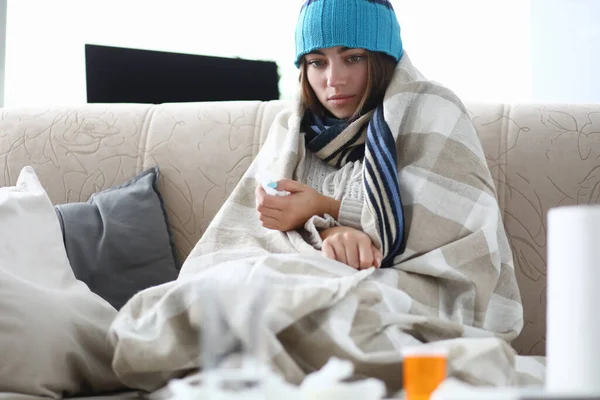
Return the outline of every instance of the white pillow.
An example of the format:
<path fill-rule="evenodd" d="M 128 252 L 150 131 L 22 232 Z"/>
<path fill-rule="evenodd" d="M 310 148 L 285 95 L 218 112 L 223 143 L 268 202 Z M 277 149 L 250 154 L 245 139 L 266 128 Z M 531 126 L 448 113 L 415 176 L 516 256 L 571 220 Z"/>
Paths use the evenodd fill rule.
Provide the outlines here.
<path fill-rule="evenodd" d="M 68 261 L 57 216 L 50 200 L 32 168 L 24 167 L 19 175 L 16 186 L 0 188 L 0 392 L 10 392 L 55 397 L 73 394 L 88 394 L 124 388 L 112 371 L 111 364 L 114 350 L 107 340 L 107 331 L 117 312 L 110 304 L 90 291 L 86 285 L 75 278 Z"/>

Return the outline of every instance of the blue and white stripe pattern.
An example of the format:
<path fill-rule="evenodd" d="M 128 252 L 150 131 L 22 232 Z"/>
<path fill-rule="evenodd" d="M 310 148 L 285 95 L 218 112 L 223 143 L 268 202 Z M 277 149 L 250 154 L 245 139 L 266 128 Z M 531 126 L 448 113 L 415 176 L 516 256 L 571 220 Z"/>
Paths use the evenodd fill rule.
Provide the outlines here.
<path fill-rule="evenodd" d="M 329 164 L 341 169 L 344 164 L 364 158 L 363 179 L 366 200 L 375 214 L 382 244 L 383 267 L 390 267 L 395 256 L 404 252 L 405 245 L 404 234 L 404 218 L 398 178 L 396 144 L 395 139 L 384 118 L 383 106 L 379 105 L 375 110 L 371 117 L 366 119 L 369 125 L 352 129 L 347 129 L 357 121 L 348 121 L 327 117 L 321 117 L 309 112 L 305 114 L 303 122 L 303 129 L 306 135 L 307 148 Z M 338 148 L 334 143 L 342 143 Z"/>
<path fill-rule="evenodd" d="M 307 147 L 328 163 L 338 168 L 340 168 L 347 163 L 359 160 L 364 157 L 364 148 L 365 138 L 362 128 L 353 134 L 348 134 L 348 139 L 344 140 L 345 145 L 338 148 L 334 148 L 328 145 L 349 126 L 350 122 L 328 117 L 318 117 L 314 114 L 306 113 L 306 121 L 305 132 L 307 136 Z"/>
<path fill-rule="evenodd" d="M 376 108 L 367 129 L 366 146 L 363 177 L 366 197 L 375 213 L 378 225 L 384 258 L 382 263 L 382 267 L 391 266 L 395 256 L 404 252 L 404 216 L 401 199 L 398 175 L 397 162 L 396 141 L 384 118 L 383 106 L 381 105 Z"/>

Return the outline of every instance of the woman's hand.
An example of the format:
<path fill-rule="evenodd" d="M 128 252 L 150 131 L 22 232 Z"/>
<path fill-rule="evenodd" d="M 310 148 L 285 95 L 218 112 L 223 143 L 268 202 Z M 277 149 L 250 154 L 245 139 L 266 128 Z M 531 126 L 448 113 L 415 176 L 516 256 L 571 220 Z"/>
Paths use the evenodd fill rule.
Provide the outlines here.
<path fill-rule="evenodd" d="M 322 215 L 327 213 L 336 218 L 338 217 L 340 202 L 321 194 L 311 187 L 294 180 L 286 179 L 278 181 L 277 190 L 290 192 L 289 196 L 273 196 L 267 195 L 261 185 L 258 185 L 255 192 L 256 196 L 256 204 L 259 214 L 259 218 L 263 226 L 269 229 L 277 230 L 283 232 L 303 227 L 307 220 L 316 215 Z"/>
<path fill-rule="evenodd" d="M 381 251 L 374 246 L 370 237 L 365 233 L 354 228 L 342 226 L 331 227 L 320 232 L 321 237 L 323 241 L 322 250 L 323 254 L 328 258 L 342 262 L 358 270 L 374 267 L 379 268 L 383 259 Z"/>

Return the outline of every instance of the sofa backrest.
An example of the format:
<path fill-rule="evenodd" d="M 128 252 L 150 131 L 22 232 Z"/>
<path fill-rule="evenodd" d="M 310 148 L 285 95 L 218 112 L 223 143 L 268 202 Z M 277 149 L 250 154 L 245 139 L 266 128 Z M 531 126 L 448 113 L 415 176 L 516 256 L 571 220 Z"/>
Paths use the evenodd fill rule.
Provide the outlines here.
<path fill-rule="evenodd" d="M 160 189 L 164 196 L 180 257 L 184 258 L 191 250 L 257 153 L 277 113 L 290 103 L 284 101 L 266 102 L 232 102 L 149 105 L 139 104 L 93 104 L 68 107 L 3 109 L 0 122 L 0 185 L 14 185 L 20 169 L 27 164 L 33 166 L 54 203 L 86 201 L 92 193 L 126 181 L 147 167 L 158 164 L 162 175 Z M 522 334 L 512 345 L 522 354 L 545 354 L 546 240 L 546 213 L 549 208 L 564 205 L 598 203 L 600 192 L 600 105 L 466 104 L 481 139 L 496 186 L 499 201 L 512 248 L 524 306 L 525 323 Z"/>

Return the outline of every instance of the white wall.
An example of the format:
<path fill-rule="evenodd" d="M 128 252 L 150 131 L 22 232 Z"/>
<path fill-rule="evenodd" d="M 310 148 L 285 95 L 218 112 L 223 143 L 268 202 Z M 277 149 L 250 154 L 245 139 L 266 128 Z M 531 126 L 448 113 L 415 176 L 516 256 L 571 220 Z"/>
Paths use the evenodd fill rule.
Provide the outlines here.
<path fill-rule="evenodd" d="M 280 90 L 282 98 L 290 98 L 296 89 L 297 71 L 294 65 L 293 30 L 302 0 L 72 0 L 8 0 L 5 101 L 6 106 L 42 104 L 72 104 L 86 102 L 84 48 L 85 43 L 166 51 L 277 61 L 281 75 Z M 526 101 L 532 98 L 529 0 L 392 0 L 401 24 L 405 48 L 415 64 L 426 76 L 450 87 L 464 100 L 495 101 Z"/>
<path fill-rule="evenodd" d="M 5 71 L 5 59 L 6 37 L 6 27 L 7 5 L 7 0 L 0 0 L 0 107 L 2 107 L 4 103 L 4 93 Z"/>
<path fill-rule="evenodd" d="M 532 0 L 532 21 L 531 32 L 533 69 L 535 73 L 532 80 L 533 99 L 542 102 L 553 102 L 596 103 L 600 101 L 600 0 Z"/>
<path fill-rule="evenodd" d="M 277 61 L 280 65 L 280 73 L 288 75 L 296 69 L 292 61 L 293 25 L 297 15 L 290 11 L 290 0 L 266 0 L 138 0 L 8 0 L 6 80 L 6 105 L 82 103 L 86 102 L 84 43 L 187 53 Z M 289 88 L 281 87 L 282 94 L 289 95 Z M 266 14 L 278 16 L 272 19 Z"/>
<path fill-rule="evenodd" d="M 508 102 L 529 100 L 531 96 L 531 69 L 529 31 L 530 11 L 528 0 L 392 0 L 400 22 L 404 44 L 417 68 L 429 78 L 439 82 L 455 91 L 463 100 L 494 101 Z"/>

